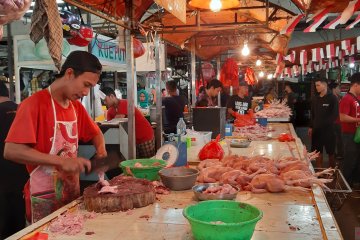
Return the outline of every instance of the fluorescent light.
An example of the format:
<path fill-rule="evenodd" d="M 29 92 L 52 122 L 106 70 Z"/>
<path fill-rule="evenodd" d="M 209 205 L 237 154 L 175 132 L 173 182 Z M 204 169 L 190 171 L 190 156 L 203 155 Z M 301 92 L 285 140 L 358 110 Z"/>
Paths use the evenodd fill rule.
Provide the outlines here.
<path fill-rule="evenodd" d="M 268 80 L 271 80 L 273 78 L 273 74 L 268 74 L 267 77 Z"/>
<path fill-rule="evenodd" d="M 171 71 L 173 70 L 169 67 L 165 68 L 168 70 L 166 71 Z"/>
<path fill-rule="evenodd" d="M 248 47 L 247 43 L 244 43 L 244 45 L 241 52 L 243 56 L 248 56 L 250 53 L 250 49 Z"/>
<path fill-rule="evenodd" d="M 210 4 L 209 8 L 210 6 L 211 11 L 215 12 L 219 12 L 221 10 L 222 6 L 221 0 L 211 0 Z"/>
<path fill-rule="evenodd" d="M 354 68 L 355 66 L 355 64 L 354 63 L 350 63 L 349 66 L 350 68 Z"/>
<path fill-rule="evenodd" d="M 263 71 L 262 70 L 259 74 L 260 79 L 261 78 L 265 76 L 263 75 L 265 75 Z"/>
<path fill-rule="evenodd" d="M 256 62 L 256 66 L 260 66 L 262 63 L 260 59 L 259 58 Z"/>

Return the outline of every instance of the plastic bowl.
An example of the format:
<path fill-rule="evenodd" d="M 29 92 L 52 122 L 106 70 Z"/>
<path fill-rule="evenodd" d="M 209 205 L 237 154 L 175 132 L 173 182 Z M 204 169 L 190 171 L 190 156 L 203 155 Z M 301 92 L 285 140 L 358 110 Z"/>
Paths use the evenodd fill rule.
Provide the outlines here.
<path fill-rule="evenodd" d="M 224 184 L 220 183 L 205 183 L 203 184 L 199 184 L 194 186 L 192 189 L 196 198 L 201 201 L 208 200 L 232 200 L 236 199 L 237 193 L 238 195 L 239 190 L 237 187 L 231 186 L 237 190 L 237 192 L 233 194 L 210 194 L 202 193 L 209 187 L 221 186 Z"/>
<path fill-rule="evenodd" d="M 263 214 L 261 210 L 249 204 L 239 202 L 223 200 L 212 200 L 198 203 L 198 204 L 186 207 L 183 211 L 183 215 L 189 221 L 193 235 L 195 240 L 249 240 L 252 236 L 257 222 L 262 218 Z"/>
<path fill-rule="evenodd" d="M 172 167 L 174 168 L 169 168 L 160 170 L 159 173 L 161 180 L 164 185 L 172 190 L 178 191 L 191 189 L 194 185 L 199 172 L 197 169 L 188 168 L 184 167 Z"/>
<path fill-rule="evenodd" d="M 147 179 L 147 180 L 151 181 L 158 180 L 159 178 L 158 172 L 163 168 L 166 166 L 166 161 L 158 159 L 132 159 L 134 160 L 129 160 L 121 162 L 120 166 L 124 174 L 129 176 L 133 176 L 137 178 Z M 137 167 L 133 166 L 137 163 L 141 163 L 142 167 Z"/>

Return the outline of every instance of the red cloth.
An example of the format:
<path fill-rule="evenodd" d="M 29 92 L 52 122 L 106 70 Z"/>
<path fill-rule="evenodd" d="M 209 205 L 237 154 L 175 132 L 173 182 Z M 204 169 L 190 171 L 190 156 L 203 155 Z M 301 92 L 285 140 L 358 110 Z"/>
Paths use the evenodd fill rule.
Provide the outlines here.
<path fill-rule="evenodd" d="M 154 133 L 152 128 L 150 124 L 140 111 L 139 109 L 135 108 L 135 128 L 136 140 L 136 144 L 140 144 L 151 140 L 154 138 Z M 107 112 L 107 120 L 110 120 L 114 118 L 117 114 L 122 115 L 126 115 L 126 117 L 128 113 L 127 110 L 127 100 L 121 99 L 119 102 L 117 110 L 116 111 L 114 107 L 109 108 Z"/>
<path fill-rule="evenodd" d="M 360 118 L 360 107 L 358 101 L 355 100 L 354 96 L 350 95 L 351 94 L 347 94 L 340 100 L 339 111 L 340 113 L 348 115 L 355 118 Z M 341 122 L 341 128 L 343 133 L 349 133 L 354 134 L 356 131 L 356 127 L 357 127 L 356 123 L 347 123 Z"/>
<path fill-rule="evenodd" d="M 47 89 L 45 89 L 36 93 L 32 96 L 24 100 L 20 105 L 13 123 L 6 138 L 5 142 L 9 142 L 23 144 L 29 144 L 42 153 L 49 153 L 51 148 L 51 142 L 54 132 L 54 117 L 50 94 Z M 79 101 L 72 101 L 77 116 L 78 130 L 78 134 L 79 140 L 86 142 L 91 140 L 95 136 L 100 133 L 100 129 L 92 120 L 82 105 Z M 72 121 L 76 119 L 71 105 L 67 108 L 63 108 L 54 99 L 58 121 Z M 30 173 L 36 166 L 31 165 L 26 165 Z"/>

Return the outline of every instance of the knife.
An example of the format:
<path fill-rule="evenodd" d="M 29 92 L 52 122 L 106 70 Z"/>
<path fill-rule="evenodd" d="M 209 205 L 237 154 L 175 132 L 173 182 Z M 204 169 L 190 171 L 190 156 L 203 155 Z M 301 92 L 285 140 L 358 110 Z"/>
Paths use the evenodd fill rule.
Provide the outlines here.
<path fill-rule="evenodd" d="M 93 173 L 100 174 L 98 173 L 103 173 L 110 170 L 117 168 L 119 168 L 120 159 L 114 159 L 114 156 L 110 157 L 100 158 L 95 155 L 95 156 L 90 159 L 91 165 L 91 170 L 85 172 L 85 175 L 89 175 Z"/>

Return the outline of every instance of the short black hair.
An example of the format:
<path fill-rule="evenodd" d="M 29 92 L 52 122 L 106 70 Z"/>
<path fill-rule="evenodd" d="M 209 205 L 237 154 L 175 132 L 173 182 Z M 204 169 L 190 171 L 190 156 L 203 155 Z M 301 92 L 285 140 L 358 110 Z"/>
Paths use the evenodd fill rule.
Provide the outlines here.
<path fill-rule="evenodd" d="M 101 88 L 101 91 L 107 96 L 113 95 L 116 96 L 115 91 L 110 87 L 105 87 Z"/>
<path fill-rule="evenodd" d="M 223 85 L 219 80 L 215 79 L 214 79 L 210 81 L 206 87 L 208 89 L 210 89 L 212 86 L 215 90 L 215 88 L 223 87 Z"/>
<path fill-rule="evenodd" d="M 351 84 L 351 85 L 356 84 L 354 83 L 360 84 L 360 72 L 356 72 L 358 73 L 354 73 L 349 79 L 349 80 Z"/>
<path fill-rule="evenodd" d="M 5 97 L 9 97 L 9 91 L 5 83 L 5 81 L 0 81 L 0 96 Z"/>
<path fill-rule="evenodd" d="M 328 84 L 328 80 L 324 78 L 318 78 L 314 80 L 314 84 L 316 82 L 320 82 Z"/>
<path fill-rule="evenodd" d="M 288 82 L 286 82 L 284 86 L 284 87 L 288 86 L 291 90 L 293 90 L 291 84 Z"/>
<path fill-rule="evenodd" d="M 161 92 L 163 92 L 167 89 L 163 88 L 162 87 Z"/>
<path fill-rule="evenodd" d="M 340 85 L 334 81 L 331 81 L 328 85 L 331 90 L 336 88 Z"/>
<path fill-rule="evenodd" d="M 175 92 L 177 89 L 177 83 L 173 80 L 169 80 L 171 81 L 166 82 L 166 88 L 169 90 L 167 91 Z"/>

